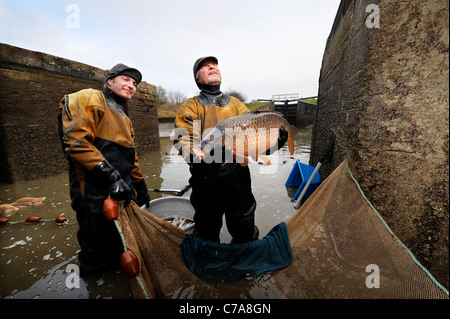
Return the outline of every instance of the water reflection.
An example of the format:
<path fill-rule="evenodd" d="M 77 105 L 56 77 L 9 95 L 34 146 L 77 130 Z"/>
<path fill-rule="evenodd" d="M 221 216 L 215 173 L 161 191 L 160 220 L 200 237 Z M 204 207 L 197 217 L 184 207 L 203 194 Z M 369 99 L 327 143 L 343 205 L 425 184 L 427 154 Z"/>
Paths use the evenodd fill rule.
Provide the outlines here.
<path fill-rule="evenodd" d="M 78 264 L 77 255 L 79 248 L 76 236 L 78 227 L 74 213 L 70 206 L 68 178 L 66 173 L 51 177 L 33 181 L 16 183 L 12 185 L 0 185 L 0 204 L 11 203 L 22 197 L 47 197 L 42 206 L 23 208 L 10 217 L 11 222 L 5 225 L 0 225 L 0 298 L 70 298 L 74 299 L 87 298 L 132 298 L 131 291 L 128 280 L 119 269 L 104 274 L 80 279 L 80 288 L 69 288 L 66 282 L 69 274 L 65 268 L 70 264 Z M 256 212 L 256 223 L 260 230 L 261 237 L 268 233 L 272 227 L 283 221 L 287 221 L 295 212 L 289 191 L 284 185 L 296 160 L 308 164 L 310 151 L 311 129 L 303 129 L 295 140 L 296 150 L 294 156 L 290 155 L 286 146 L 273 158 L 271 167 L 254 163 L 249 165 L 251 171 L 253 192 L 258 205 Z M 183 189 L 188 183 L 190 175 L 187 165 L 172 146 L 174 142 L 164 136 L 161 140 L 161 150 L 140 157 L 140 164 L 149 188 Z M 278 296 L 270 283 L 270 276 L 264 276 L 255 281 L 245 281 L 237 285 L 246 285 L 248 293 L 240 297 L 257 298 L 269 298 Z M 40 216 L 43 221 L 33 224 L 24 222 L 26 218 L 33 215 Z M 227 242 L 231 240 L 225 225 L 221 235 L 221 241 Z M 68 224 L 57 224 L 54 219 L 61 215 L 68 217 Z M 150 193 L 152 199 L 171 195 L 162 193 Z"/>

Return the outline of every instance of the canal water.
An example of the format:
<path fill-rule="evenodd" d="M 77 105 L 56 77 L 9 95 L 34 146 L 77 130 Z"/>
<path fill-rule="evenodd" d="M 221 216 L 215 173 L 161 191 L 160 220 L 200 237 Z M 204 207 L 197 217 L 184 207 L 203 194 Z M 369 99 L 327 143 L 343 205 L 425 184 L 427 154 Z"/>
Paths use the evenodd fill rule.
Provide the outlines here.
<path fill-rule="evenodd" d="M 78 265 L 77 254 L 79 250 L 76 234 L 78 227 L 75 215 L 70 206 L 69 189 L 67 173 L 55 176 L 28 182 L 20 182 L 10 185 L 0 185 L 0 204 L 9 204 L 23 197 L 47 197 L 42 205 L 22 208 L 9 218 L 11 222 L 0 226 L 0 298 L 27 299 L 43 299 L 54 298 L 77 299 L 132 298 L 131 290 L 128 278 L 118 269 L 99 275 L 83 277 L 77 284 L 71 271 Z M 271 165 L 252 163 L 248 165 L 251 171 L 253 192 L 257 202 L 256 223 L 260 231 L 260 239 L 264 236 L 276 225 L 289 219 L 296 211 L 291 199 L 296 190 L 284 186 L 296 160 L 308 164 L 309 160 L 312 128 L 303 128 L 295 139 L 295 155 L 290 155 L 286 146 L 271 157 Z M 190 175 L 187 164 L 177 153 L 169 137 L 161 137 L 161 150 L 140 157 L 140 163 L 149 188 L 183 189 L 187 185 Z M 268 280 L 271 274 L 261 277 L 259 281 L 247 287 L 248 292 L 244 297 L 259 298 L 274 298 Z M 227 243 L 231 240 L 224 223 L 220 241 Z M 24 220 L 30 216 L 40 216 L 42 221 L 36 223 L 28 223 Z M 68 222 L 64 224 L 55 223 L 55 218 L 62 215 L 68 218 Z M 151 199 L 172 195 L 163 193 L 151 192 Z"/>

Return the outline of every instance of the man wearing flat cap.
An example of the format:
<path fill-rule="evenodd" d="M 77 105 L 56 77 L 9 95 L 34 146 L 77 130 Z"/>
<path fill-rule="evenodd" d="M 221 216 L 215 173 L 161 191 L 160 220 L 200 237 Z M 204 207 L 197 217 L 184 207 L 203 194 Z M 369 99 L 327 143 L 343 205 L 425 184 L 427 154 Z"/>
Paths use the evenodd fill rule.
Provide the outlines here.
<path fill-rule="evenodd" d="M 196 84 L 200 90 L 198 95 L 189 99 L 181 106 L 176 118 L 176 127 L 186 130 L 189 134 L 178 138 L 182 150 L 189 150 L 188 154 L 181 154 L 189 164 L 191 176 L 189 182 L 192 187 L 190 200 L 195 210 L 194 218 L 195 224 L 194 233 L 202 239 L 219 243 L 223 216 L 225 216 L 227 228 L 235 243 L 241 243 L 250 242 L 258 239 L 259 231 L 255 223 L 254 213 L 256 208 L 256 202 L 252 192 L 250 172 L 248 166 L 242 166 L 235 161 L 231 162 L 207 163 L 203 161 L 196 163 L 192 151 L 193 146 L 201 140 L 200 135 L 205 136 L 204 132 L 215 127 L 220 121 L 249 112 L 248 108 L 235 97 L 222 93 L 220 88 L 222 80 L 221 72 L 218 66 L 218 59 L 213 56 L 205 56 L 196 60 L 193 67 L 193 73 Z M 196 122 L 200 124 L 200 131 L 196 132 L 194 126 Z"/>
<path fill-rule="evenodd" d="M 79 226 L 77 236 L 81 249 L 79 256 L 81 274 L 93 273 L 120 264 L 120 256 L 123 251 L 120 237 L 113 221 L 107 221 L 103 214 L 103 203 L 106 198 L 110 197 L 127 205 L 132 199 L 140 206 L 144 205 L 149 206 L 150 199 L 147 187 L 140 168 L 134 142 L 135 133 L 131 121 L 128 116 L 127 103 L 135 93 L 143 77 L 138 70 L 118 63 L 111 69 L 106 78 L 103 91 L 92 89 L 86 89 L 67 95 L 60 101 L 58 117 L 58 128 L 63 147 L 64 154 L 69 163 L 69 173 L 71 205 L 76 213 Z"/>

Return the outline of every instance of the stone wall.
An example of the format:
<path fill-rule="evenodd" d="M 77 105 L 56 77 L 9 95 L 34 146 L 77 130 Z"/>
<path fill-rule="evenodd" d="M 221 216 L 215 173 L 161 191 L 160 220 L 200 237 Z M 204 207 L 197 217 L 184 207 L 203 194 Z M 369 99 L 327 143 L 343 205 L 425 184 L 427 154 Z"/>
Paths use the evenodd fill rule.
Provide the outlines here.
<path fill-rule="evenodd" d="M 107 71 L 80 63 L 38 52 L 30 51 L 0 43 L 0 163 L 1 167 L 0 176 L 0 183 L 10 183 L 21 180 L 31 180 L 67 171 L 67 162 L 63 155 L 61 145 L 57 131 L 57 122 L 56 118 L 59 102 L 65 94 L 88 88 L 102 89 Z M 136 143 L 138 154 L 142 154 L 159 149 L 157 110 L 154 104 L 155 96 L 155 87 L 143 81 L 139 86 L 137 92 L 129 104 L 129 115 L 133 123 L 136 133 Z"/>
<path fill-rule="evenodd" d="M 321 173 L 325 177 L 346 158 L 351 164 L 352 170 L 366 195 L 394 232 L 419 260 L 444 286 L 449 287 L 448 239 L 449 233 L 449 132 L 449 2 L 436 0 L 428 1 L 363 0 L 359 1 L 341 1 L 324 53 L 319 83 L 318 106 L 313 133 L 312 150 L 310 165 L 316 165 L 321 155 L 328 130 L 333 129 L 337 135 L 332 162 L 322 166 Z M 365 10 L 369 4 L 377 4 L 380 14 L 380 28 L 368 28 L 365 22 L 370 13 Z"/>

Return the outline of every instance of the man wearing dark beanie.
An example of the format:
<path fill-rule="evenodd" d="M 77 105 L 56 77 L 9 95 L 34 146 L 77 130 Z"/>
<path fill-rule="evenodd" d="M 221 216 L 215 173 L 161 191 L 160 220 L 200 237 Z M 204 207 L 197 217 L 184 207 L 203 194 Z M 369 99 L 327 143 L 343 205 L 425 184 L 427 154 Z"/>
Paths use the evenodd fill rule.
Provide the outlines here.
<path fill-rule="evenodd" d="M 58 128 L 63 147 L 64 154 L 69 163 L 69 173 L 71 204 L 76 213 L 79 226 L 77 236 L 81 249 L 79 256 L 81 274 L 90 274 L 120 263 L 120 256 L 123 250 L 119 234 L 112 221 L 107 221 L 103 214 L 103 202 L 108 196 L 127 205 L 132 199 L 140 206 L 145 204 L 148 208 L 150 199 L 145 181 L 140 168 L 134 142 L 135 133 L 131 121 L 128 116 L 127 103 L 135 94 L 142 77 L 140 72 L 123 64 L 117 64 L 108 72 L 103 91 L 92 89 L 85 89 L 65 96 L 60 102 L 58 117 Z"/>
<path fill-rule="evenodd" d="M 194 232 L 202 239 L 216 242 L 220 242 L 220 233 L 223 215 L 225 214 L 227 229 L 233 238 L 233 242 L 240 243 L 248 242 L 258 239 L 259 233 L 254 220 L 254 212 L 256 208 L 256 202 L 252 193 L 250 173 L 249 168 L 236 162 L 218 163 L 214 162 L 210 163 L 192 161 L 192 145 L 199 142 L 204 131 L 215 127 L 220 121 L 249 112 L 248 108 L 236 98 L 222 93 L 220 87 L 222 78 L 218 65 L 218 59 L 212 56 L 199 58 L 194 64 L 193 69 L 195 82 L 201 91 L 198 95 L 187 100 L 181 107 L 176 118 L 176 126 L 189 131 L 189 136 L 181 136 L 179 141 L 183 150 L 189 150 L 188 154 L 182 154 L 190 167 L 191 177 L 189 181 L 192 187 L 191 202 L 195 210 L 194 220 L 195 224 Z M 200 124 L 200 131 L 194 131 L 196 123 Z"/>

